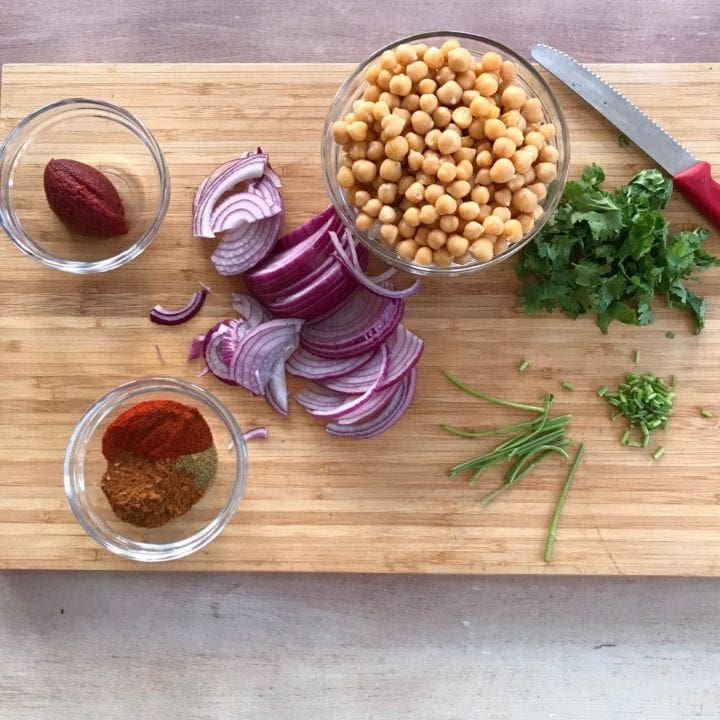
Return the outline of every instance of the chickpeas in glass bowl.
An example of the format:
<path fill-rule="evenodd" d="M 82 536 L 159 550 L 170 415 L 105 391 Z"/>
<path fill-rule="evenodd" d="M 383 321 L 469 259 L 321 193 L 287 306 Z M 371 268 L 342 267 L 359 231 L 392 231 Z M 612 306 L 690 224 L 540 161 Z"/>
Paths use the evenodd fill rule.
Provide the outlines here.
<path fill-rule="evenodd" d="M 560 200 L 569 169 L 568 130 L 555 94 L 535 68 L 512 50 L 488 39 L 462 32 L 434 32 L 407 37 L 374 52 L 339 88 L 325 123 L 322 151 L 325 186 L 337 211 L 356 239 L 387 264 L 416 275 L 441 276 L 469 274 L 506 260 L 530 242 L 548 220 Z"/>

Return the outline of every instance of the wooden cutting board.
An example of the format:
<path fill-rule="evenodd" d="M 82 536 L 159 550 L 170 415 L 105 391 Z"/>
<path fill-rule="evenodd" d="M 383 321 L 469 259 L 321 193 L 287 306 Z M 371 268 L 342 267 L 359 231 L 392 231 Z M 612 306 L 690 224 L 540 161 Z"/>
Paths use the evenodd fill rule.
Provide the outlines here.
<path fill-rule="evenodd" d="M 403 421 L 382 437 L 364 442 L 334 440 L 296 405 L 287 421 L 273 414 L 263 400 L 205 377 L 197 381 L 223 398 L 244 426 L 267 424 L 271 439 L 251 445 L 247 494 L 233 522 L 213 544 L 188 559 L 152 569 L 337 571 L 378 572 L 720 575 L 720 433 L 717 419 L 700 418 L 701 407 L 720 415 L 720 270 L 706 273 L 702 292 L 710 299 L 706 331 L 694 337 L 688 319 L 657 302 L 657 323 L 645 328 L 614 326 L 603 337 L 590 317 L 573 322 L 559 315 L 527 317 L 518 308 L 518 283 L 506 264 L 458 282 L 429 281 L 407 305 L 406 324 L 426 341 L 415 402 Z M 230 290 L 238 284 L 218 277 L 209 261 L 210 247 L 190 237 L 190 205 L 196 186 L 212 168 L 242 150 L 262 146 L 283 178 L 289 229 L 328 204 L 322 184 L 319 147 L 324 117 L 337 87 L 352 68 L 347 65 L 17 65 L 2 69 L 2 135 L 28 112 L 52 100 L 72 96 L 101 97 L 129 108 L 148 124 L 164 149 L 172 178 L 172 200 L 166 222 L 150 249 L 127 267 L 103 276 L 81 277 L 43 269 L 2 240 L 0 248 L 0 568 L 145 569 L 112 556 L 87 538 L 68 508 L 63 491 L 62 462 L 67 439 L 81 412 L 106 389 L 138 376 L 161 374 L 196 380 L 197 367 L 184 361 L 189 338 L 230 313 Z M 547 462 L 521 485 L 484 510 L 476 501 L 500 479 L 491 474 L 475 488 L 446 476 L 446 467 L 486 447 L 488 443 L 447 437 L 438 427 L 439 422 L 488 426 L 518 417 L 459 393 L 439 375 L 442 367 L 497 395 L 530 401 L 554 391 L 557 411 L 573 413 L 572 436 L 587 443 L 587 454 L 562 515 L 554 561 L 546 565 L 541 557 L 549 521 L 567 467 L 561 462 Z M 596 69 L 703 158 L 720 170 L 720 67 L 705 65 L 607 65 Z M 677 408 L 671 429 L 644 451 L 620 446 L 621 426 L 609 422 L 607 405 L 594 395 L 599 384 L 616 384 L 627 369 L 678 376 Z M 651 163 L 632 147 L 619 147 L 618 133 L 574 95 L 555 85 L 571 129 L 572 177 L 593 160 L 604 166 L 611 187 Z M 199 316 L 185 326 L 166 328 L 150 325 L 145 314 L 153 304 L 180 305 L 202 280 L 215 290 Z M 673 225 L 688 228 L 704 221 L 682 198 L 674 198 L 669 211 Z M 668 449 L 664 459 L 654 463 L 649 452 L 660 443 Z M 523 357 L 532 361 L 532 369 L 521 375 L 514 369 Z M 707 248 L 720 255 L 717 230 Z M 562 379 L 576 383 L 574 393 L 560 389 Z M 641 366 L 634 365 L 635 349 L 641 352 Z"/>

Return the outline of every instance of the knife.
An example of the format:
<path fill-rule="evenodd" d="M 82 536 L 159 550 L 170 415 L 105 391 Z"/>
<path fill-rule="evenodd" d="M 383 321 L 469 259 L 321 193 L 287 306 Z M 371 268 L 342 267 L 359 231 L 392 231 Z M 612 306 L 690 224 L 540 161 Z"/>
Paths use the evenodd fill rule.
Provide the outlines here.
<path fill-rule="evenodd" d="M 672 178 L 676 187 L 715 224 L 720 228 L 720 185 L 712 177 L 710 164 L 699 160 L 653 120 L 614 88 L 589 69 L 565 53 L 545 44 L 536 44 L 530 50 L 531 57 L 582 98 L 609 121 L 648 155 Z"/>

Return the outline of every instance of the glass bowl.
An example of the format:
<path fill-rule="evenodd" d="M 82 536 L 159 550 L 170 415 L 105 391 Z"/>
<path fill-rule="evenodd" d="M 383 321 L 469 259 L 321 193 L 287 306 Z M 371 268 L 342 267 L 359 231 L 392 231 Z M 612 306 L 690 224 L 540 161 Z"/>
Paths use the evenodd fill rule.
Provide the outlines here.
<path fill-rule="evenodd" d="M 108 271 L 119 267 L 138 256 L 148 247 L 161 225 L 168 207 L 170 192 L 169 176 L 160 147 L 147 127 L 136 117 L 125 109 L 104 101 L 79 98 L 70 98 L 51 103 L 36 110 L 23 119 L 10 133 L 0 148 L 0 224 L 18 249 L 45 266 L 73 273 L 86 274 Z M 43 175 L 46 164 L 53 158 L 76 160 L 90 165 L 102 172 L 114 185 L 123 203 L 129 227 L 127 234 L 110 238 L 91 238 L 78 235 L 64 225 L 50 209 L 44 192 Z"/>
<path fill-rule="evenodd" d="M 241 429 L 231 412 L 210 392 L 189 382 L 171 378 L 151 377 L 132 381 L 117 387 L 101 397 L 88 408 L 77 423 L 67 446 L 64 467 L 64 485 L 69 504 L 78 521 L 90 536 L 105 548 L 122 557 L 138 561 L 157 562 L 182 558 L 204 547 L 216 537 L 230 521 L 241 502 L 247 478 L 247 461 L 246 446 Z M 211 429 L 218 456 L 217 476 L 202 497 L 184 514 L 157 528 L 138 528 L 119 519 L 112 510 L 101 487 L 101 480 L 107 465 L 101 446 L 102 437 L 109 424 L 120 414 L 141 400 L 170 399 L 197 407 Z"/>
<path fill-rule="evenodd" d="M 512 257 L 531 241 L 545 224 L 559 203 L 569 170 L 569 142 L 567 125 L 557 98 L 550 87 L 534 66 L 508 47 L 483 37 L 463 32 L 444 31 L 423 33 L 400 39 L 379 49 L 358 66 L 338 90 L 326 119 L 322 142 L 322 162 L 325 185 L 334 207 L 353 236 L 373 254 L 389 265 L 415 275 L 440 277 L 464 275 L 491 267 Z M 529 97 L 536 97 L 540 100 L 546 120 L 556 125 L 556 137 L 549 142 L 559 151 L 557 178 L 548 186 L 547 196 L 542 203 L 543 213 L 536 221 L 534 227 L 519 241 L 487 262 L 471 261 L 466 264 L 453 263 L 450 267 L 428 266 L 401 258 L 393 251 L 380 243 L 373 228 L 368 231 L 357 228 L 355 224 L 357 209 L 348 199 L 336 179 L 340 163 L 340 146 L 333 140 L 332 124 L 352 111 L 353 102 L 360 98 L 366 86 L 365 70 L 387 50 L 391 50 L 404 43 L 422 43 L 438 47 L 448 39 L 456 39 L 477 58 L 492 50 L 516 63 L 518 69 L 516 83 L 525 89 Z"/>

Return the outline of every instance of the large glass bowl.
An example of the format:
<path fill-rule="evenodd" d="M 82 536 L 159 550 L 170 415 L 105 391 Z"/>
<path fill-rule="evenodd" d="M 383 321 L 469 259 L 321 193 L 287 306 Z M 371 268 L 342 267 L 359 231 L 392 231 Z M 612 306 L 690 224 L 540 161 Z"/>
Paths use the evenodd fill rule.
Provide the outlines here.
<path fill-rule="evenodd" d="M 483 37 L 463 32 L 428 32 L 397 40 L 379 49 L 359 65 L 338 90 L 327 117 L 322 142 L 322 162 L 325 185 L 334 207 L 353 236 L 372 253 L 391 266 L 421 276 L 456 276 L 469 274 L 498 264 L 513 256 L 532 240 L 545 224 L 557 206 L 567 179 L 569 164 L 569 147 L 568 130 L 559 102 L 545 80 L 531 64 L 508 47 Z M 559 153 L 557 178 L 548 186 L 547 196 L 542 203 L 543 213 L 536 221 L 534 227 L 519 241 L 487 262 L 472 261 L 463 265 L 455 263 L 449 267 L 427 266 L 401 258 L 392 250 L 382 245 L 372 231 L 365 231 L 354 226 L 357 208 L 350 203 L 336 179 L 340 163 L 340 146 L 333 140 L 332 124 L 352 111 L 353 102 L 360 98 L 366 86 L 365 70 L 385 52 L 404 43 L 422 43 L 438 47 L 454 37 L 477 58 L 492 50 L 516 63 L 518 69 L 516 83 L 525 89 L 529 97 L 536 97 L 540 100 L 547 120 L 556 126 L 556 137 L 549 143 L 556 147 Z"/>
<path fill-rule="evenodd" d="M 65 491 L 71 508 L 80 524 L 95 541 L 117 555 L 137 561 L 156 562 L 182 558 L 204 547 L 216 537 L 230 521 L 241 502 L 247 477 L 247 460 L 246 447 L 242 432 L 232 413 L 211 392 L 191 383 L 173 378 L 153 377 L 131 381 L 115 388 L 100 398 L 87 409 L 76 425 L 67 447 L 64 468 Z M 102 437 L 109 424 L 120 414 L 142 400 L 174 400 L 197 408 L 211 429 L 218 456 L 217 476 L 202 497 L 184 514 L 157 528 L 138 528 L 119 519 L 113 512 L 101 487 L 101 482 L 107 463 L 102 453 Z"/>
<path fill-rule="evenodd" d="M 149 129 L 130 112 L 109 102 L 80 98 L 70 98 L 51 103 L 36 110 L 23 119 L 10 133 L 0 148 L 0 224 L 16 247 L 38 262 L 48 267 L 79 274 L 97 273 L 115 269 L 134 259 L 148 247 L 162 224 L 169 203 L 170 187 L 168 172 L 161 149 Z M 110 238 L 92 238 L 79 235 L 64 225 L 52 212 L 45 196 L 43 177 L 45 167 L 51 159 L 68 159 L 83 162 L 99 170 L 115 187 L 123 203 L 129 227 L 127 234 Z"/>

